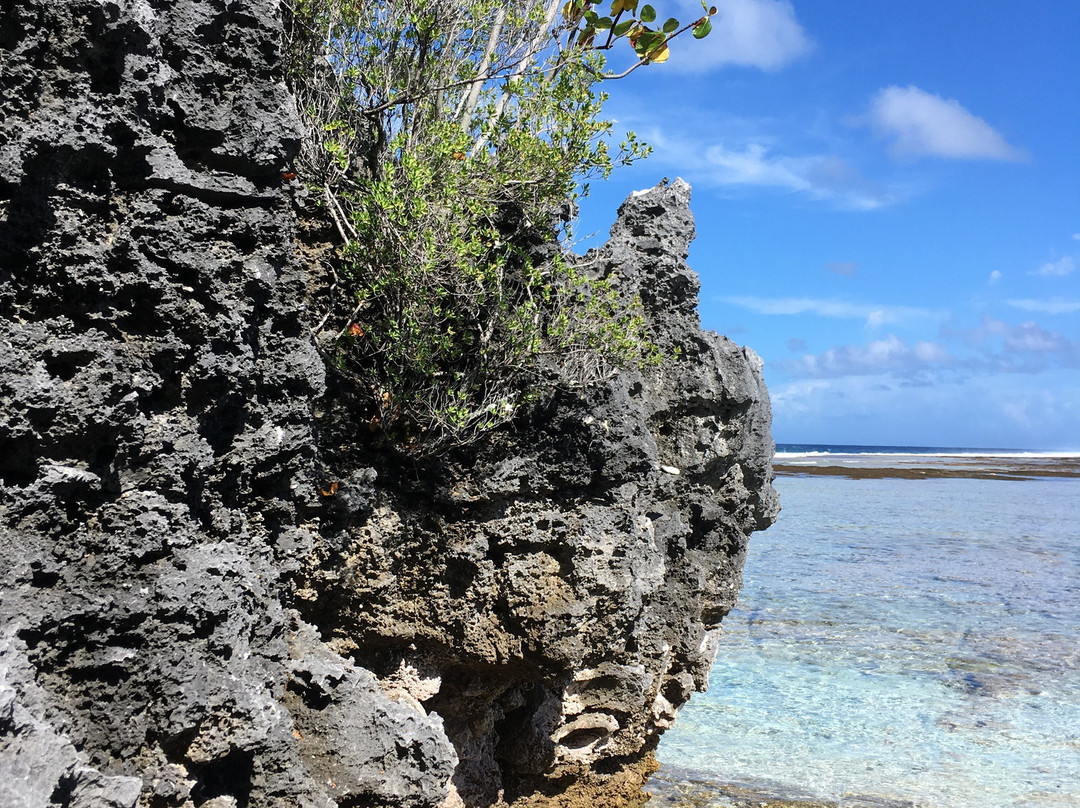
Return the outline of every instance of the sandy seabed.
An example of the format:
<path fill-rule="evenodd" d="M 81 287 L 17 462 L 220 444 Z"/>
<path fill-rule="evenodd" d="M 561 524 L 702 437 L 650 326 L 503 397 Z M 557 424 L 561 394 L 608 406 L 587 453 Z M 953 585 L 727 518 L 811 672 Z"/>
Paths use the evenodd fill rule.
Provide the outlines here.
<path fill-rule="evenodd" d="M 645 789 L 652 795 L 644 808 L 842 808 L 913 808 L 911 801 L 895 800 L 867 795 L 845 795 L 841 801 L 823 800 L 807 794 L 793 793 L 791 789 L 776 788 L 772 789 L 759 785 L 713 782 L 690 778 L 682 779 L 681 773 L 673 771 L 666 775 L 662 766 L 661 772 L 650 780 Z"/>

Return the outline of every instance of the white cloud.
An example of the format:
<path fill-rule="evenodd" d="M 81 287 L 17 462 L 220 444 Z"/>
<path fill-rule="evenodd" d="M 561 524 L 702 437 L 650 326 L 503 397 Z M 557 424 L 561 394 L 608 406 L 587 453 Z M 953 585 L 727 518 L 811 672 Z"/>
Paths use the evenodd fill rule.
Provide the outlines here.
<path fill-rule="evenodd" d="M 921 341 L 915 344 L 913 351 L 916 359 L 924 363 L 936 363 L 941 364 L 950 362 L 951 358 L 943 345 L 927 341 Z"/>
<path fill-rule="evenodd" d="M 848 207 L 861 210 L 871 210 L 895 203 L 899 198 L 897 194 L 883 188 L 876 183 L 862 176 L 856 168 L 836 155 L 823 155 L 812 158 L 805 176 L 812 185 L 814 193 L 821 197 L 835 198 L 844 201 Z"/>
<path fill-rule="evenodd" d="M 773 431 L 778 441 L 984 447 L 1009 447 L 1020 450 L 1075 450 L 1080 448 L 1080 395 L 1072 381 L 1073 371 L 1052 371 L 1040 376 L 1039 384 L 1017 384 L 1015 377 L 998 375 L 952 375 L 929 386 L 901 384 L 887 376 L 856 376 L 834 379 L 770 380 L 770 396 L 774 405 Z"/>
<path fill-rule="evenodd" d="M 930 156 L 958 159 L 982 159 L 1016 161 L 1028 159 L 1026 153 L 1012 146 L 984 120 L 971 113 L 955 100 L 942 98 L 912 85 L 905 88 L 892 85 L 881 90 L 872 98 L 869 124 L 882 135 L 893 139 L 892 151 L 898 156 Z"/>
<path fill-rule="evenodd" d="M 1070 275 L 1075 269 L 1075 260 L 1070 256 L 1066 256 L 1056 261 L 1044 263 L 1039 269 L 1029 272 L 1030 275 L 1035 275 L 1045 277 L 1060 277 Z"/>
<path fill-rule="evenodd" d="M 792 415 L 809 413 L 812 408 L 808 405 L 812 398 L 828 392 L 830 388 L 830 382 L 821 380 L 811 380 L 794 382 L 779 386 L 770 386 L 770 401 L 774 412 Z"/>
<path fill-rule="evenodd" d="M 928 367 L 936 367 L 950 364 L 954 361 L 944 346 L 936 343 L 921 340 L 912 347 L 891 333 L 885 339 L 873 341 L 865 345 L 850 345 L 831 349 L 819 355 L 807 354 L 797 359 L 781 361 L 780 366 L 791 375 L 806 377 L 838 377 L 864 375 L 872 375 L 902 371 L 905 376 Z"/>
<path fill-rule="evenodd" d="M 1080 233 L 1075 233 L 1072 235 L 1072 239 L 1080 241 Z"/>
<path fill-rule="evenodd" d="M 1037 373 L 1051 366 L 1073 368 L 1080 365 L 1080 341 L 1073 340 L 1059 332 L 1048 330 L 1033 321 L 1027 321 L 1017 325 L 1012 325 L 985 314 L 977 328 L 956 333 L 968 346 L 975 348 L 977 354 L 965 360 L 965 364 L 968 368 L 1013 373 Z"/>
<path fill-rule="evenodd" d="M 702 170 L 706 181 L 719 186 L 752 186 L 777 188 L 802 193 L 816 200 L 830 200 L 847 209 L 872 210 L 897 202 L 896 196 L 860 176 L 858 171 L 834 155 L 812 155 L 796 157 L 770 153 L 768 146 L 758 140 L 739 148 L 718 144 L 705 148 Z"/>
<path fill-rule="evenodd" d="M 1038 372 L 1049 366 L 1072 368 L 1080 367 L 1080 341 L 1072 340 L 1058 332 L 1046 330 L 1034 322 L 1029 321 L 1009 328 L 1004 335 L 1004 351 L 995 357 L 1000 369 L 1015 372 Z"/>
<path fill-rule="evenodd" d="M 771 156 L 767 155 L 767 147 L 760 143 L 751 143 L 742 150 L 730 149 L 718 144 L 708 148 L 705 154 L 707 163 L 714 168 L 713 177 L 721 184 L 772 186 L 802 191 L 810 190 L 812 186 L 803 175 L 807 168 L 805 160 Z"/>
<path fill-rule="evenodd" d="M 716 3 L 720 11 L 712 20 L 713 30 L 702 43 L 679 41 L 680 49 L 665 66 L 681 72 L 702 72 L 730 65 L 757 68 L 764 70 L 777 70 L 810 51 L 812 44 L 797 20 L 792 4 L 786 0 L 724 0 Z M 680 20 L 689 21 L 702 13 L 700 2 L 690 0 L 680 4 Z"/>
<path fill-rule="evenodd" d="M 880 327 L 888 322 L 887 313 L 882 309 L 877 309 L 870 312 L 867 318 L 867 327 L 876 328 Z"/>
<path fill-rule="evenodd" d="M 1028 321 L 1014 326 L 985 314 L 979 326 L 971 331 L 963 332 L 970 343 L 983 345 L 992 337 L 1000 337 L 1005 347 L 1014 350 L 1032 352 L 1048 352 L 1057 351 L 1070 344 L 1069 340 L 1060 333 L 1046 330 L 1033 321 Z"/>
<path fill-rule="evenodd" d="M 717 298 L 718 301 L 745 308 L 760 314 L 771 315 L 787 315 L 810 314 L 826 317 L 846 319 L 862 319 L 871 327 L 908 321 L 914 319 L 938 319 L 944 317 L 944 313 L 915 307 L 874 305 L 832 300 L 805 298 L 768 298 L 749 296 L 728 296 Z"/>
<path fill-rule="evenodd" d="M 906 386 L 931 386 L 966 377 L 990 374 L 1037 374 L 1054 369 L 1069 370 L 1080 367 L 1080 342 L 1058 332 L 1046 329 L 1031 320 L 1015 325 L 984 315 L 978 327 L 958 331 L 943 328 L 938 340 L 905 340 L 893 334 L 861 344 L 840 345 L 818 354 L 806 354 L 769 363 L 788 377 L 798 379 L 834 379 L 877 376 L 893 378 Z"/>
<path fill-rule="evenodd" d="M 912 187 L 885 186 L 861 174 L 860 169 L 839 154 L 847 148 L 842 140 L 820 131 L 814 121 L 731 116 L 670 93 L 654 101 L 631 95 L 636 99 L 631 103 L 625 95 L 615 97 L 619 108 L 612 113 L 621 126 L 632 127 L 653 150 L 648 166 L 662 165 L 697 188 L 711 188 L 758 195 L 762 189 L 788 193 L 842 210 L 875 210 L 901 201 L 914 193 Z"/>
<path fill-rule="evenodd" d="M 1002 407 L 1002 413 L 1017 425 L 1025 429 L 1030 429 L 1032 425 L 1031 419 L 1028 413 L 1029 408 L 1028 402 L 1022 399 L 1003 402 Z"/>
<path fill-rule="evenodd" d="M 718 142 L 710 139 L 712 133 L 726 127 L 713 120 L 701 120 L 692 117 L 683 123 L 681 130 L 644 126 L 636 130 L 654 149 L 650 165 L 662 164 L 697 187 L 759 189 L 771 189 L 796 193 L 815 201 L 827 202 L 840 209 L 866 211 L 899 202 L 899 195 L 861 176 L 857 170 L 832 154 L 785 155 L 774 152 L 767 137 L 748 134 L 731 142 Z M 747 121 L 736 123 L 736 128 L 747 128 Z"/>
<path fill-rule="evenodd" d="M 993 270 L 989 276 L 988 283 L 992 285 L 998 283 L 1002 277 L 1002 273 L 997 270 Z"/>
<path fill-rule="evenodd" d="M 1011 299 L 1007 301 L 1009 305 L 1026 311 L 1040 312 L 1054 315 L 1080 312 L 1080 300 L 1070 300 L 1056 297 L 1049 299 Z"/>
<path fill-rule="evenodd" d="M 1018 326 L 1010 328 L 1005 334 L 1005 346 L 1012 350 L 1041 353 L 1049 353 L 1069 350 L 1070 341 L 1059 333 L 1045 330 L 1033 321 L 1028 321 Z"/>

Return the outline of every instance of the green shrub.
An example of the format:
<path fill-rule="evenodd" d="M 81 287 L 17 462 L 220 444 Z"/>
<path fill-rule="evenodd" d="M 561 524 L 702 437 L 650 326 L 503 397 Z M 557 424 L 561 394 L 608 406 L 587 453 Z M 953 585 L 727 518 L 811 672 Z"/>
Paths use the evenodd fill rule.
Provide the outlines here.
<path fill-rule="evenodd" d="M 614 155 L 608 149 L 611 124 L 599 116 L 606 96 L 596 88 L 607 75 L 602 53 L 621 40 L 631 44 L 635 66 L 667 60 L 669 39 L 686 29 L 705 36 L 709 15 L 681 28 L 675 19 L 652 31 L 655 11 L 632 0 L 615 0 L 610 17 L 600 17 L 588 3 L 527 0 L 512 8 L 490 0 L 386 0 L 292 0 L 287 18 L 289 79 L 307 122 L 307 135 L 295 170 L 320 200 L 341 238 L 335 284 L 347 292 L 333 304 L 322 324 L 336 332 L 331 363 L 358 384 L 368 410 L 357 415 L 399 445 L 422 454 L 465 441 L 513 417 L 549 361 L 560 363 L 563 384 L 587 385 L 617 368 L 657 362 L 657 351 L 648 340 L 639 300 L 621 298 L 606 282 L 588 277 L 568 250 L 570 231 L 566 211 L 595 178 L 648 152 L 631 132 Z"/>

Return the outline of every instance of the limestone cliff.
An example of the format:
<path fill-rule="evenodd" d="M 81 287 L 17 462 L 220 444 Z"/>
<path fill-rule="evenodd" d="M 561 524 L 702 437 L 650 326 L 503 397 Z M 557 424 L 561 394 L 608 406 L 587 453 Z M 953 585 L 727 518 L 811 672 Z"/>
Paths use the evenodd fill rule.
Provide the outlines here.
<path fill-rule="evenodd" d="M 474 448 L 422 463 L 381 451 L 357 429 L 317 351 L 291 184 L 282 180 L 299 143 L 295 109 L 280 77 L 280 14 L 274 0 L 0 0 L 0 806 L 431 806 L 634 801 L 656 739 L 694 689 L 705 686 L 717 626 L 737 595 L 748 535 L 774 518 L 768 400 L 754 354 L 698 327 L 696 277 L 684 264 L 693 226 L 686 183 L 664 184 L 626 200 L 607 247 L 589 256 L 590 267 L 645 302 L 651 330 L 669 358 L 649 373 L 624 373 L 582 395 L 553 392 L 516 423 Z"/>

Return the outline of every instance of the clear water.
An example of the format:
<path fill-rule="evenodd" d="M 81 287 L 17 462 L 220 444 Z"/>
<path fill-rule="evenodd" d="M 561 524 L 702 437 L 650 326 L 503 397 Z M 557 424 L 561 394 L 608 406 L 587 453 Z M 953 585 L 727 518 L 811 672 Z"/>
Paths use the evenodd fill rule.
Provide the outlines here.
<path fill-rule="evenodd" d="M 1016 806 L 1080 806 L 1080 480 L 995 481 L 964 479 L 919 480 L 788 477 L 776 480 L 784 510 L 773 529 L 753 535 L 740 607 L 726 618 L 724 636 L 708 693 L 696 695 L 660 744 L 661 777 L 769 785 L 771 790 L 859 805 L 878 797 L 930 808 L 1012 808 Z"/>

